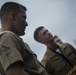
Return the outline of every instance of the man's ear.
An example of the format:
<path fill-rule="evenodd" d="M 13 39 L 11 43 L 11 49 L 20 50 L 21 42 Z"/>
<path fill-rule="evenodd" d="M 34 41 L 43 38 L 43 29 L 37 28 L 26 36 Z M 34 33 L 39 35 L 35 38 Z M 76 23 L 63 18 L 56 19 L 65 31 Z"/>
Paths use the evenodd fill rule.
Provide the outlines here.
<path fill-rule="evenodd" d="M 12 11 L 10 14 L 10 18 L 13 20 L 15 20 L 15 15 Z"/>
<path fill-rule="evenodd" d="M 40 37 L 39 42 L 44 43 L 45 43 L 44 40 L 43 41 Z"/>

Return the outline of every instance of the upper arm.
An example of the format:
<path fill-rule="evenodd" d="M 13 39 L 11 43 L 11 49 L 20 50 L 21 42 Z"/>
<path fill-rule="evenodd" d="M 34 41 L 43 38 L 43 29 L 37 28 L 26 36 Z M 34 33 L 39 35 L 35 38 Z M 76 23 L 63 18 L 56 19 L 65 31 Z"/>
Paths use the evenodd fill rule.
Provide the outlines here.
<path fill-rule="evenodd" d="M 18 61 L 14 63 L 7 68 L 6 73 L 8 75 L 30 75 L 25 71 L 23 63 L 20 61 Z"/>
<path fill-rule="evenodd" d="M 4 34 L 0 39 L 0 60 L 3 67 L 6 73 L 7 68 L 12 64 L 18 61 L 23 61 L 23 60 L 18 50 L 20 49 L 19 46 L 18 39 L 14 36 L 11 34 Z"/>

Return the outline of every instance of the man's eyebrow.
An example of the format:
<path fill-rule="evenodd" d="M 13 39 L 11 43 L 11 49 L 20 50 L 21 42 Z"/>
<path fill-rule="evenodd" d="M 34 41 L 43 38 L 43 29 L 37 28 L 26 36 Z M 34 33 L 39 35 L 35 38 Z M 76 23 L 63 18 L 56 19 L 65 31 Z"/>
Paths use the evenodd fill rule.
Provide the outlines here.
<path fill-rule="evenodd" d="M 47 31 L 49 30 L 45 30 L 43 33 L 43 36 Z"/>
<path fill-rule="evenodd" d="M 26 15 L 23 15 L 23 18 L 26 19 L 27 18 Z"/>
<path fill-rule="evenodd" d="M 46 32 L 45 30 L 43 33 L 43 36 Z"/>

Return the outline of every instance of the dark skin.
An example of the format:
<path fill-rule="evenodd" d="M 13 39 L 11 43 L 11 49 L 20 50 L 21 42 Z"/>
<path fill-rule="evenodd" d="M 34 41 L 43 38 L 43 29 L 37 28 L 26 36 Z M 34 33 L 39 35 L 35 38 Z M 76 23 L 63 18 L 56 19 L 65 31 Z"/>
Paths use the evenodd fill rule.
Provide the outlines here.
<path fill-rule="evenodd" d="M 27 21 L 26 23 L 26 17 L 25 19 L 26 15 L 25 10 L 24 9 L 20 7 L 21 9 L 21 11 L 16 15 L 15 16 L 13 12 L 10 12 L 9 16 L 7 21 L 2 24 L 2 30 L 12 31 L 13 32 L 20 36 L 25 34 L 24 31 L 25 30 L 24 27 L 26 28 L 27 24 L 26 25 Z M 18 61 L 14 63 L 8 67 L 6 71 L 6 75 L 31 75 L 24 70 L 24 66 L 22 62 L 23 61 Z M 24 14 L 25 14 L 25 15 L 24 16 Z M 19 25 L 19 26 L 18 27 L 18 25 Z"/>

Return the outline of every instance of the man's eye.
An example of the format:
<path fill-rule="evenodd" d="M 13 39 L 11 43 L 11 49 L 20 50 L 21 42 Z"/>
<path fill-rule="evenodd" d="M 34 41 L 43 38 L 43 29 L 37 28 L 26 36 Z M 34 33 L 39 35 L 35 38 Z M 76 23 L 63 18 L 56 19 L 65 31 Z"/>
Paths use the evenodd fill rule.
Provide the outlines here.
<path fill-rule="evenodd" d="M 44 36 L 46 32 L 44 32 L 43 34 Z"/>
<path fill-rule="evenodd" d="M 23 16 L 24 20 L 26 19 L 26 16 Z"/>

